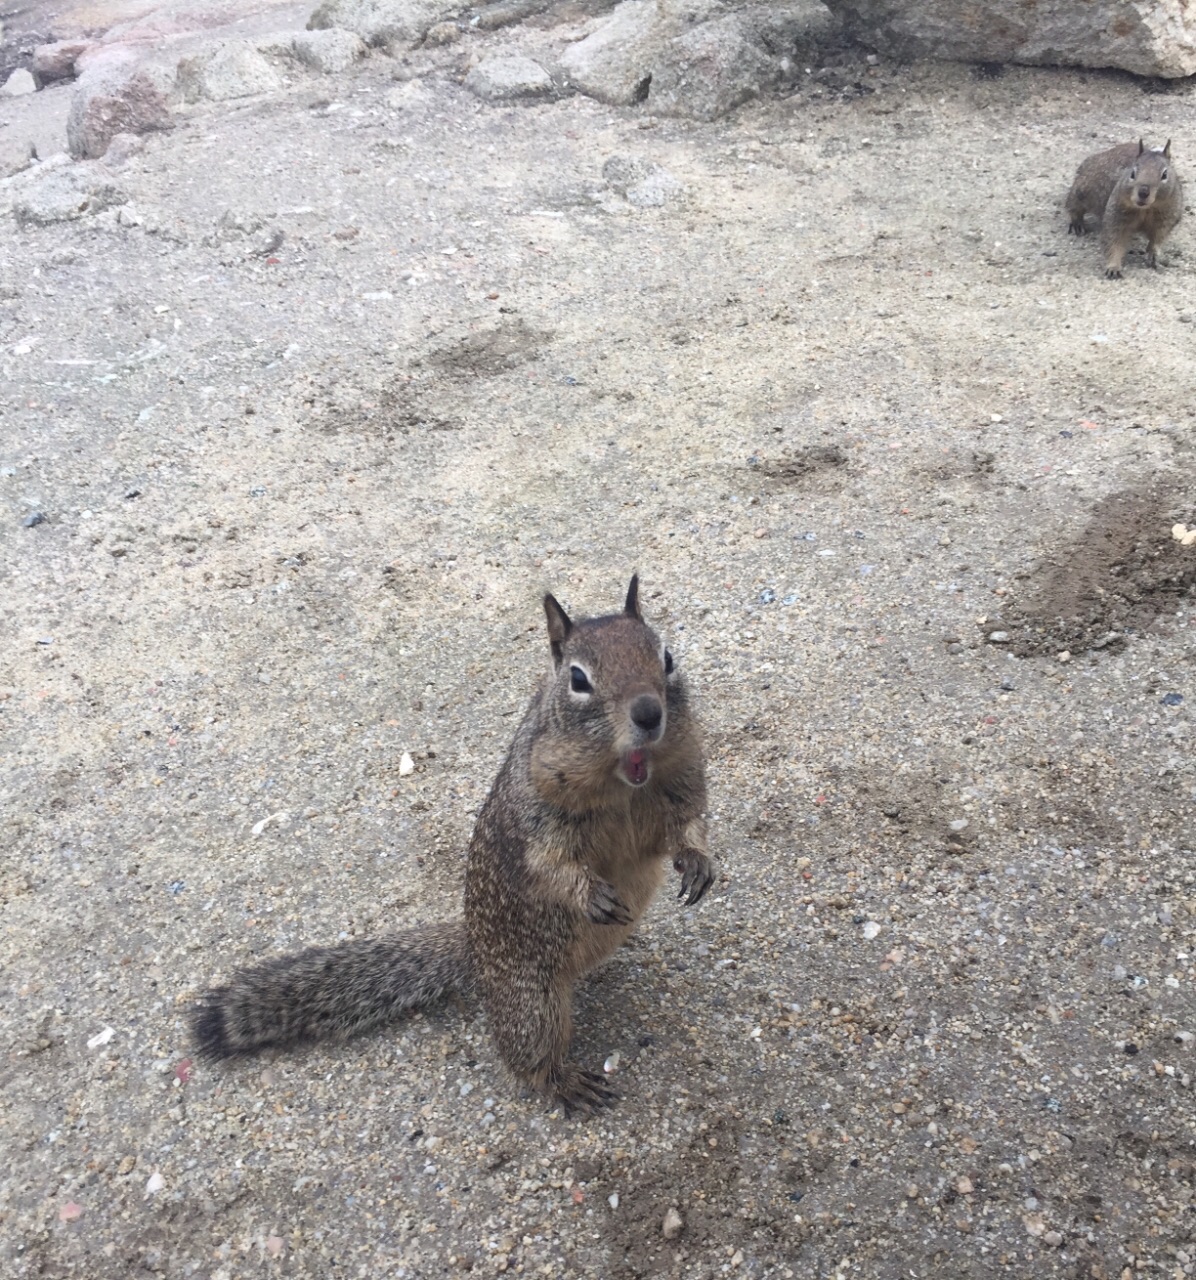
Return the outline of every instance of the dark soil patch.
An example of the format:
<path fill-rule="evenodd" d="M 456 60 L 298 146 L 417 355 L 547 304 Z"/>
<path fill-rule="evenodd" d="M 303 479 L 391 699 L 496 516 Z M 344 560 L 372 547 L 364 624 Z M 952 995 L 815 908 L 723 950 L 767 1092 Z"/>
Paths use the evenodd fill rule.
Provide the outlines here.
<path fill-rule="evenodd" d="M 760 459 L 752 465 L 766 479 L 783 484 L 807 484 L 814 480 L 829 477 L 845 480 L 848 459 L 845 451 L 837 445 L 809 445 L 772 459 Z"/>
<path fill-rule="evenodd" d="M 540 357 L 542 347 L 551 340 L 551 334 L 534 330 L 518 318 L 486 331 L 473 333 L 428 355 L 426 365 L 449 375 L 484 377 L 494 376 Z"/>
<path fill-rule="evenodd" d="M 1114 493 L 1098 502 L 1084 531 L 1046 557 L 1024 596 L 1013 602 L 1003 621 L 1010 635 L 1012 651 L 1021 656 L 1044 655 L 1106 647 L 1145 630 L 1192 595 L 1196 583 L 1196 553 L 1170 536 L 1175 521 L 1192 522 L 1194 508 L 1184 507 L 1174 491 L 1159 486 Z"/>

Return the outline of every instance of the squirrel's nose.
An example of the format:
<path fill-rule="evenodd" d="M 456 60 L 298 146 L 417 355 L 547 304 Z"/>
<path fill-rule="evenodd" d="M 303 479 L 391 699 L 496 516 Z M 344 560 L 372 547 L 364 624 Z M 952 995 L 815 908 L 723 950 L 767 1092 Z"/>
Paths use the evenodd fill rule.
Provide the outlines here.
<path fill-rule="evenodd" d="M 659 729 L 663 719 L 663 708 L 659 699 L 652 694 L 641 694 L 634 699 L 630 708 L 630 716 L 635 725 L 646 732 L 653 732 Z"/>

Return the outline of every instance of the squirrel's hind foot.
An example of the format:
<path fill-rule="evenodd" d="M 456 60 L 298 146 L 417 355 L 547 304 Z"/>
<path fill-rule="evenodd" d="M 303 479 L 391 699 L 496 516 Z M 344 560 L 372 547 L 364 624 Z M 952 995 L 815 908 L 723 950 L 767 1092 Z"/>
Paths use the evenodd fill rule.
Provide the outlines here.
<path fill-rule="evenodd" d="M 563 1106 L 568 1117 L 577 1112 L 591 1114 L 601 1109 L 613 1106 L 620 1096 L 603 1075 L 585 1070 L 575 1063 L 565 1062 L 553 1074 L 548 1084 L 556 1098 Z"/>

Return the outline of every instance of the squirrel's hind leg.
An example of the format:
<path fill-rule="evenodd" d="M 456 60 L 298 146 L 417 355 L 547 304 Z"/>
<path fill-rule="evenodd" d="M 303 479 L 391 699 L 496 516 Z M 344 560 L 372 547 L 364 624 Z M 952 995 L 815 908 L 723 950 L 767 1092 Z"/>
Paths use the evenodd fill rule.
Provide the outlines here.
<path fill-rule="evenodd" d="M 591 1111 L 612 1104 L 618 1096 L 601 1074 L 589 1072 L 567 1059 L 572 1033 L 572 983 L 559 981 L 546 991 L 512 982 L 488 994 L 487 1007 L 492 1031 L 504 1062 L 512 1073 L 525 1084 L 560 1101 L 568 1113 L 577 1110 Z"/>

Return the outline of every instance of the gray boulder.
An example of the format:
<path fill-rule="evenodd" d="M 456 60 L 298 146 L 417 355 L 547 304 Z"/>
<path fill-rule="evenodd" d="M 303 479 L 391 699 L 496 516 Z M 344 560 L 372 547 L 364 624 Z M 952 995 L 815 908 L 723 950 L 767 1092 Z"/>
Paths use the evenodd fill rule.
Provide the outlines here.
<path fill-rule="evenodd" d="M 172 70 L 157 63 L 138 62 L 129 55 L 108 57 L 92 62 L 76 84 L 67 123 L 67 138 L 70 154 L 77 159 L 103 156 L 112 137 L 121 132 L 139 134 L 171 128 L 171 107 L 176 95 L 175 76 Z"/>
<path fill-rule="evenodd" d="M 291 52 L 298 61 L 311 69 L 324 74 L 332 74 L 345 70 L 368 52 L 360 36 L 351 31 L 335 29 L 323 29 L 303 32 L 295 35 L 291 42 Z"/>
<path fill-rule="evenodd" d="M 466 77 L 464 83 L 465 88 L 484 100 L 495 101 L 541 97 L 551 94 L 554 88 L 551 76 L 540 64 L 524 56 L 491 57 L 473 68 Z"/>
<path fill-rule="evenodd" d="M 4 95 L 10 97 L 23 96 L 37 92 L 38 85 L 34 75 L 26 68 L 17 68 L 12 71 L 0 91 Z"/>
<path fill-rule="evenodd" d="M 839 31 L 838 24 L 821 0 L 793 0 L 789 3 L 734 4 L 729 0 L 626 0 L 615 9 L 608 20 L 564 53 L 560 67 L 580 91 L 615 106 L 643 102 L 659 113 L 713 120 L 777 82 L 799 51 L 811 50 Z"/>
<path fill-rule="evenodd" d="M 828 7 L 841 17 L 848 31 L 866 44 L 900 57 L 929 57 L 955 60 L 1118 68 L 1142 75 L 1178 78 L 1196 74 L 1196 12 L 1189 0 L 1014 0 L 975 0 L 963 6 L 955 0 L 827 0 Z"/>
<path fill-rule="evenodd" d="M 13 213 L 21 226 L 42 226 L 92 216 L 128 201 L 128 195 L 111 181 L 111 177 L 103 170 L 90 165 L 60 165 L 31 171 L 13 202 Z"/>
<path fill-rule="evenodd" d="M 369 45 L 382 46 L 395 42 L 410 44 L 422 40 L 431 27 L 469 7 L 468 0 L 322 0 L 307 23 L 308 30 L 339 28 L 356 33 Z"/>
<path fill-rule="evenodd" d="M 704 23 L 669 42 L 653 76 L 649 98 L 650 107 L 658 113 L 708 121 L 717 119 L 757 95 L 776 76 L 776 68 L 740 16 L 733 15 L 720 20 Z"/>
<path fill-rule="evenodd" d="M 655 0 L 625 0 L 613 12 L 610 18 L 584 39 L 570 46 L 561 57 L 561 67 L 572 83 L 584 94 L 611 105 L 628 105 L 645 100 L 648 94 L 660 44 L 665 31 Z"/>
<path fill-rule="evenodd" d="M 247 42 L 219 42 L 214 48 L 180 59 L 177 72 L 178 87 L 187 103 L 201 100 L 224 101 L 270 92 L 282 88 L 282 79 L 258 49 Z"/>

